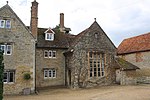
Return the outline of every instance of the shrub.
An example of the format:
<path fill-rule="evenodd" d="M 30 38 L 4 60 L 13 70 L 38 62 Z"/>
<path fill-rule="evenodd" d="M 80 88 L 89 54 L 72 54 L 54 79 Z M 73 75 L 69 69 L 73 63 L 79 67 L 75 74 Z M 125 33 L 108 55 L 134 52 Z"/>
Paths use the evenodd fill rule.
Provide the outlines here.
<path fill-rule="evenodd" d="M 29 80 L 31 78 L 30 73 L 26 73 L 25 72 L 24 77 L 25 80 Z"/>

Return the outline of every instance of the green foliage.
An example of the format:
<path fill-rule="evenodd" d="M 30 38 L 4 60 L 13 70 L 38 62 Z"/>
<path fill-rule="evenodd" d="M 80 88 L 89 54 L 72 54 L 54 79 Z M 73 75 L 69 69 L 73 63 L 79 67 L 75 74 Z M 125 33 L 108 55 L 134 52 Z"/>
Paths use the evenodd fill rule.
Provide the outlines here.
<path fill-rule="evenodd" d="M 0 100 L 4 99 L 3 98 L 3 76 L 4 68 L 3 57 L 3 53 L 0 49 Z"/>
<path fill-rule="evenodd" d="M 27 80 L 29 80 L 31 77 L 29 73 L 25 73 L 24 75 L 24 79 Z"/>

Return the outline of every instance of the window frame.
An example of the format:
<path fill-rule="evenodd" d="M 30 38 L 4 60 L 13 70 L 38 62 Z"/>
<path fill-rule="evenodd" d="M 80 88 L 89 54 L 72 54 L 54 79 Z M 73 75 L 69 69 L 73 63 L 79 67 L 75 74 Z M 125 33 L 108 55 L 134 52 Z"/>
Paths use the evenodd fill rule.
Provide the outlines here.
<path fill-rule="evenodd" d="M 2 50 L 4 55 L 12 55 L 12 45 L 10 44 L 0 44 L 0 49 Z M 2 47 L 3 47 L 3 48 L 2 49 Z M 10 47 L 10 48 L 9 49 L 9 47 Z M 9 52 L 11 53 L 8 53 Z"/>
<path fill-rule="evenodd" d="M 54 68 L 50 68 L 48 69 L 44 69 L 44 79 L 52 79 L 56 78 L 56 69 Z M 46 75 L 47 73 L 47 77 L 45 77 Z"/>
<path fill-rule="evenodd" d="M 5 20 L 5 28 L 6 28 L 10 29 L 11 27 L 11 20 Z M 9 23 L 8 24 L 8 22 L 9 22 Z"/>
<path fill-rule="evenodd" d="M 6 55 L 11 55 L 12 53 L 12 45 L 6 45 L 6 53 L 5 51 Z M 7 48 L 11 47 L 10 48 L 10 49 Z M 9 50 L 10 53 L 8 53 Z"/>
<path fill-rule="evenodd" d="M 0 28 L 5 28 L 5 21 L 6 20 L 0 20 Z M 2 21 L 3 21 L 3 25 L 2 22 Z"/>
<path fill-rule="evenodd" d="M 9 70 L 9 71 L 4 71 L 4 73 L 3 74 L 6 74 L 7 76 L 6 79 L 5 78 L 3 78 L 3 82 L 4 84 L 11 84 L 11 83 L 15 83 L 15 71 L 12 70 Z M 14 81 L 10 82 L 11 79 L 10 78 L 12 77 L 12 80 Z M 10 75 L 12 73 L 12 75 Z M 5 82 L 4 80 L 6 80 Z M 4 77 L 4 76 L 3 76 Z"/>
<path fill-rule="evenodd" d="M 89 65 L 88 63 L 89 69 L 88 73 L 89 71 L 89 76 L 88 74 L 89 78 L 96 78 L 94 77 L 100 78 L 105 76 L 105 68 L 106 58 L 105 60 L 106 54 L 97 52 L 88 52 L 88 61 Z"/>
<path fill-rule="evenodd" d="M 45 33 L 45 40 L 53 41 L 54 39 L 54 33 Z"/>
<path fill-rule="evenodd" d="M 56 51 L 54 50 L 44 50 L 44 58 L 56 58 Z M 46 54 L 47 52 L 47 56 L 45 56 Z"/>

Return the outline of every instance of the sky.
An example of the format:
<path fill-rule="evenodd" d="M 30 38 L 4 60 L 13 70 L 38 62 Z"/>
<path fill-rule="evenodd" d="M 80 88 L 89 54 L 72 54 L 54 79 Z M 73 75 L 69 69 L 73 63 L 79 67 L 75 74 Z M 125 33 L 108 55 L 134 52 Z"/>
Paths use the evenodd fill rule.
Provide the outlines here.
<path fill-rule="evenodd" d="M 76 34 L 77 34 L 89 27 L 94 21 L 94 17 L 96 20 L 108 36 L 116 46 L 117 47 L 123 40 L 124 39 L 150 32 L 150 0 L 35 0 L 39 3 L 38 10 L 38 27 L 45 28 L 49 28 L 49 27 L 53 28 L 60 23 L 59 22 L 60 13 L 64 13 L 64 17 L 65 25 L 66 27 L 70 27 L 72 31 L 69 33 Z M 30 20 L 31 2 L 34 0 L 0 0 L 0 7 L 4 6 L 6 3 L 6 1 L 8 1 L 10 6 L 24 23 L 28 26 L 30 25 Z"/>

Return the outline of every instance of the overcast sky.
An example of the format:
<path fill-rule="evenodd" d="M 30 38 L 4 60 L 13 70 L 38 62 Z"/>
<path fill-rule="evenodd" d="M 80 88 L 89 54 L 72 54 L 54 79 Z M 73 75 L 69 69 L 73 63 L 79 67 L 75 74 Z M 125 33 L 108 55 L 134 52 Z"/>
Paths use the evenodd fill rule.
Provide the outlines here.
<path fill-rule="evenodd" d="M 57 25 L 59 24 L 59 17 L 60 13 L 64 13 L 65 21 L 65 26 L 71 28 L 71 33 L 76 34 L 80 33 L 82 31 L 87 28 L 94 22 L 94 17 L 102 28 L 116 46 L 120 44 L 123 39 L 142 34 L 149 32 L 150 32 L 150 0 L 36 0 L 39 4 L 39 10 L 38 15 L 39 21 L 38 26 L 44 28 L 49 28 L 49 27 L 53 28 Z M 6 3 L 6 1 L 9 1 L 9 4 L 19 17 L 25 24 L 25 25 L 29 25 L 30 23 L 30 14 L 31 2 L 34 0 L 0 0 L 0 7 L 4 6 Z"/>

